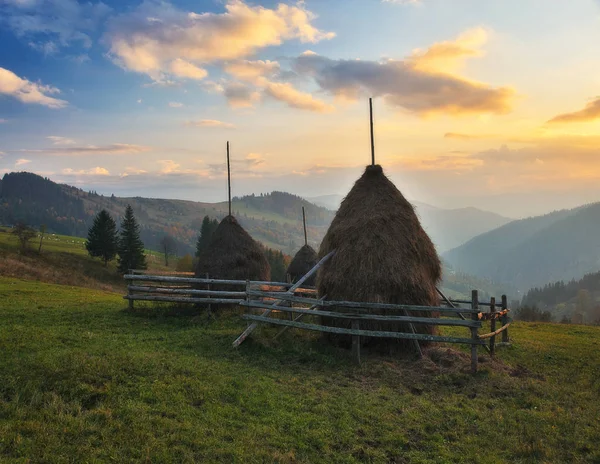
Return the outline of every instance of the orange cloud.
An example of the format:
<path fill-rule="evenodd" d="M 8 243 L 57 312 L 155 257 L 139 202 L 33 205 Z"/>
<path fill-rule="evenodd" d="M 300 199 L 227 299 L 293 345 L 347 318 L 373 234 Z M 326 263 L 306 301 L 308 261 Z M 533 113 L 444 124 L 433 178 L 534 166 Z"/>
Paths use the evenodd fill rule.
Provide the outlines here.
<path fill-rule="evenodd" d="M 392 106 L 404 109 L 420 115 L 426 115 L 438 113 L 457 115 L 494 113 L 503 114 L 511 110 L 515 91 L 508 87 L 495 87 L 468 79 L 455 73 L 466 58 L 483 56 L 480 48 L 488 38 L 484 29 L 474 29 L 463 34 L 454 41 L 437 43 L 422 52 L 418 50 L 404 60 L 388 60 L 379 62 L 364 60 L 336 60 L 318 55 L 313 52 L 300 55 L 293 62 L 293 67 L 297 73 L 312 77 L 322 90 L 327 92 L 339 99 L 356 100 L 366 96 L 379 96 Z"/>
<path fill-rule="evenodd" d="M 300 91 L 296 89 L 289 83 L 281 83 L 269 82 L 265 89 L 265 93 L 275 99 L 285 102 L 291 107 L 323 113 L 328 113 L 334 111 L 334 107 L 320 100 L 314 98 L 311 94 Z"/>
<path fill-rule="evenodd" d="M 265 47 L 279 45 L 291 39 L 314 43 L 335 36 L 330 32 L 323 32 L 312 25 L 315 15 L 299 4 L 292 6 L 281 3 L 274 9 L 248 5 L 241 0 L 228 0 L 225 5 L 225 12 L 220 14 L 185 12 L 166 2 L 144 2 L 133 12 L 120 15 L 111 21 L 105 39 L 110 45 L 110 52 L 115 62 L 126 69 L 149 75 L 155 81 L 167 81 L 169 75 L 197 78 L 205 77 L 204 71 L 196 65 L 246 57 Z"/>
<path fill-rule="evenodd" d="M 444 138 L 460 140 L 468 141 L 469 140 L 475 140 L 486 139 L 495 137 L 495 135 L 489 134 L 472 134 L 458 133 L 448 132 L 444 134 Z"/>
<path fill-rule="evenodd" d="M 42 105 L 51 108 L 62 108 L 68 105 L 67 101 L 62 100 L 49 96 L 60 92 L 57 88 L 32 82 L 26 79 L 21 78 L 11 71 L 7 69 L 0 67 L 0 94 L 8 95 L 24 103 L 30 103 Z"/>
<path fill-rule="evenodd" d="M 574 112 L 561 114 L 549 120 L 548 123 L 563 123 L 582 122 L 586 122 L 594 120 L 600 118 L 600 98 L 598 98 L 593 101 L 587 104 L 584 109 Z"/>
<path fill-rule="evenodd" d="M 188 121 L 184 124 L 189 127 L 200 127 L 221 128 L 231 129 L 236 128 L 234 124 L 223 122 L 223 121 L 207 119 L 205 119 L 198 121 Z"/>

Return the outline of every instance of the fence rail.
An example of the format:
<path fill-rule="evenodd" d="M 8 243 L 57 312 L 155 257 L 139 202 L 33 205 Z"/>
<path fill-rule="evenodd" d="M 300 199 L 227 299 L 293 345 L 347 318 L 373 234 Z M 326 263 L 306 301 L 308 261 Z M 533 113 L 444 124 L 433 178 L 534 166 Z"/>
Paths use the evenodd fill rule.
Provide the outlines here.
<path fill-rule="evenodd" d="M 128 293 L 123 298 L 129 301 L 129 308 L 134 309 L 134 301 L 168 302 L 206 305 L 210 315 L 212 304 L 240 305 L 250 311 L 241 317 L 252 323 L 233 343 L 234 348 L 239 346 L 259 323 L 281 326 L 282 330 L 277 335 L 290 328 L 348 335 L 352 337 L 352 352 L 356 361 L 360 362 L 361 337 L 374 337 L 411 340 L 417 351 L 421 355 L 420 342 L 438 342 L 471 345 L 471 370 L 476 373 L 478 364 L 478 346 L 484 346 L 494 357 L 496 345 L 496 336 L 501 335 L 503 343 L 509 343 L 508 328 L 511 323 L 505 294 L 501 299 L 501 306 L 497 310 L 495 297 L 488 302 L 479 302 L 477 290 L 472 291 L 472 300 L 449 299 L 444 297 L 445 306 L 428 306 L 331 300 L 310 298 L 307 294 L 316 293 L 315 288 L 303 288 L 302 284 L 311 275 L 331 256 L 333 252 L 321 260 L 305 277 L 295 284 L 283 282 L 233 280 L 167 275 L 150 275 L 132 271 L 123 277 L 128 283 Z M 466 329 L 470 333 L 468 337 L 434 335 L 415 331 L 415 326 L 443 326 Z M 402 331 L 364 329 L 367 323 L 403 323 L 407 329 Z M 320 323 L 324 318 L 350 322 L 350 327 L 337 327 Z M 299 321 L 306 316 L 319 316 L 318 323 Z M 490 332 L 482 334 L 478 333 L 489 320 Z M 290 319 L 272 316 L 286 313 Z M 490 311 L 481 311 L 481 306 L 486 307 Z M 496 328 L 496 321 L 500 321 L 500 328 Z M 416 312 L 427 314 L 412 315 Z M 467 309 L 459 305 L 469 305 Z M 262 314 L 254 314 L 258 309 Z"/>

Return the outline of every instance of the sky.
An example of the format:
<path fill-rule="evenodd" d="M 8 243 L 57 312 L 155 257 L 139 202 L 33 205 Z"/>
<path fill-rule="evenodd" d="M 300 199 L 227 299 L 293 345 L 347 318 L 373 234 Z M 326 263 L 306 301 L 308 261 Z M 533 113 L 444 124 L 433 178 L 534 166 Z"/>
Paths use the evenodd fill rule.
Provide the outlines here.
<path fill-rule="evenodd" d="M 226 199 L 225 144 L 230 141 L 233 195 L 286 191 L 306 197 L 346 193 L 370 160 L 368 98 L 373 97 L 376 160 L 407 198 L 444 208 L 473 206 L 517 219 L 600 200 L 600 1 L 596 0 L 362 0 L 253 1 L 237 0 L 189 1 L 127 0 L 0 0 L 0 172 L 29 171 L 97 193 L 213 202 Z"/>

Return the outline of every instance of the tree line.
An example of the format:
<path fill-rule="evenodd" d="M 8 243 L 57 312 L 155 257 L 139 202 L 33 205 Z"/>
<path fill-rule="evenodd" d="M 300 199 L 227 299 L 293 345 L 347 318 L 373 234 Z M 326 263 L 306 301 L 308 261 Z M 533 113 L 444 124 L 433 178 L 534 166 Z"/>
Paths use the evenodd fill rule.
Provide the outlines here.
<path fill-rule="evenodd" d="M 116 257 L 118 258 L 118 271 L 125 274 L 129 269 L 146 269 L 147 265 L 144 253 L 144 244 L 140 237 L 140 230 L 130 205 L 127 206 L 119 233 L 115 221 L 106 210 L 100 211 L 96 216 L 92 226 L 88 232 L 86 247 L 90 256 L 102 259 L 105 266 Z M 196 261 L 201 254 L 210 244 L 219 223 L 216 219 L 205 216 L 202 221 L 199 235 L 196 244 L 195 258 L 188 253 L 177 260 L 176 271 L 189 272 L 194 270 Z M 262 247 L 271 267 L 271 279 L 278 281 L 286 281 L 286 271 L 290 258 L 278 250 Z M 177 249 L 175 240 L 167 234 L 160 241 L 162 251 L 165 261 L 165 266 L 169 267 L 169 259 L 177 256 Z"/>

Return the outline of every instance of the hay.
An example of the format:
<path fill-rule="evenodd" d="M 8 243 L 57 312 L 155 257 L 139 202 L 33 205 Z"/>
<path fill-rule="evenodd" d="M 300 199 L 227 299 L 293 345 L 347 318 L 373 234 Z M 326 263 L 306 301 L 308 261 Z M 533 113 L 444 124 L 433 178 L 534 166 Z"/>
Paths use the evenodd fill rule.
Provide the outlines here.
<path fill-rule="evenodd" d="M 364 173 L 357 181 L 342 203 L 320 247 L 319 258 L 336 249 L 336 254 L 318 271 L 317 288 L 320 296 L 326 295 L 328 300 L 341 300 L 433 306 L 437 306 L 439 302 L 436 286 L 441 277 L 441 263 L 433 244 L 421 225 L 413 207 L 383 172 L 381 165 L 367 166 Z M 369 330 L 392 330 L 409 331 L 409 327 L 396 323 L 378 323 L 363 327 Z M 364 341 L 370 344 L 383 342 L 386 347 L 398 342 L 401 346 L 410 346 L 408 340 L 375 339 Z M 415 325 L 415 330 L 420 333 L 434 333 L 435 329 L 431 326 Z M 323 317 L 323 323 L 344 326 L 342 322 Z M 410 312 L 410 315 L 426 317 L 431 314 Z M 349 336 L 340 339 L 345 344 L 349 342 Z"/>
<path fill-rule="evenodd" d="M 270 279 L 270 266 L 261 247 L 241 226 L 233 216 L 226 216 L 221 222 L 215 231 L 209 245 L 199 257 L 195 273 L 196 277 L 204 278 L 208 272 L 209 278 L 239 280 L 257 280 L 266 281 Z"/>
<path fill-rule="evenodd" d="M 291 277 L 292 283 L 296 282 L 313 268 L 317 264 L 318 260 L 317 253 L 313 248 L 306 244 L 295 255 L 288 267 L 287 272 Z M 308 286 L 315 286 L 315 277 L 314 275 L 304 282 Z"/>

